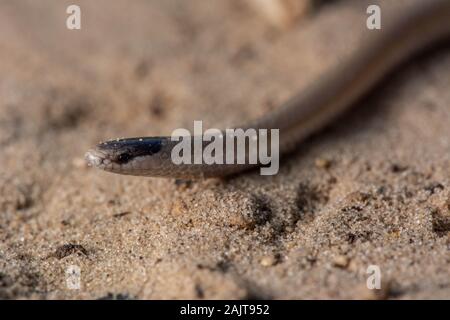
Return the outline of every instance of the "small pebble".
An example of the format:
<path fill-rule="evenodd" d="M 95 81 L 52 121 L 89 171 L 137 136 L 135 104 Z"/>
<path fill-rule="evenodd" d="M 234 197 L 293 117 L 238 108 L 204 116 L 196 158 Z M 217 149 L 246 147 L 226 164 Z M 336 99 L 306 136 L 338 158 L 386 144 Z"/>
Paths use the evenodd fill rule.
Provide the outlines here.
<path fill-rule="evenodd" d="M 178 216 L 182 215 L 186 213 L 188 209 L 187 205 L 184 201 L 179 199 L 174 202 L 172 206 L 171 212 L 173 215 Z"/>
<path fill-rule="evenodd" d="M 333 265 L 340 268 L 347 268 L 347 267 L 349 264 L 350 260 L 347 256 L 343 255 L 339 255 L 335 257 L 333 261 Z"/>
<path fill-rule="evenodd" d="M 268 256 L 264 256 L 260 261 L 260 264 L 265 267 L 267 267 L 275 265 L 277 262 L 277 260 L 275 256 L 273 255 L 266 255 Z"/>
<path fill-rule="evenodd" d="M 315 165 L 317 168 L 324 169 L 328 169 L 331 165 L 331 161 L 329 159 L 321 158 L 316 158 L 315 161 Z"/>
<path fill-rule="evenodd" d="M 251 0 L 249 3 L 252 7 L 264 17 L 267 22 L 278 28 L 283 29 L 293 25 L 298 21 L 307 16 L 311 12 L 312 6 L 312 0 L 306 0 L 301 1 L 295 0 Z"/>

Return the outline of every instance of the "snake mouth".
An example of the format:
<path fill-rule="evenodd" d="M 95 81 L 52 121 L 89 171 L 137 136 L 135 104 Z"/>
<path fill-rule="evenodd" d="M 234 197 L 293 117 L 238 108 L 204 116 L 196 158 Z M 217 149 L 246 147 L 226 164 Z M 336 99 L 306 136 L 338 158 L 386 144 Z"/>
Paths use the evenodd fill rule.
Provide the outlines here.
<path fill-rule="evenodd" d="M 90 166 L 102 169 L 107 169 L 108 165 L 110 165 L 111 161 L 106 153 L 101 151 L 97 149 L 91 149 L 86 152 L 85 156 L 85 160 L 88 166 Z"/>

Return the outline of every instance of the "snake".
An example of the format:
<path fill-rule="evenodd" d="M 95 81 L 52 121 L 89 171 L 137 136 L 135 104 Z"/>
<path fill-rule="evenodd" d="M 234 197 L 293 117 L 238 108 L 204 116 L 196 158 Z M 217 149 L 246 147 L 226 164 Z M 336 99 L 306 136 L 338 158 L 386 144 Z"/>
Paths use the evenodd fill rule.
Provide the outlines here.
<path fill-rule="evenodd" d="M 445 43 L 450 37 L 450 0 L 421 0 L 402 3 L 401 10 L 395 10 L 395 14 L 381 16 L 381 29 L 370 30 L 364 26 L 366 30 L 358 47 L 336 64 L 330 67 L 305 89 L 295 94 L 279 107 L 257 119 L 238 128 L 279 129 L 279 154 L 285 156 L 294 150 L 307 138 L 335 120 L 377 86 L 385 78 L 405 62 L 439 43 Z M 178 143 L 169 136 L 112 139 L 100 143 L 86 153 L 85 158 L 88 165 L 113 173 L 128 175 L 170 178 L 185 178 L 189 179 L 223 177 L 237 174 L 262 164 L 215 163 L 211 164 L 199 163 L 173 163 L 171 156 L 173 149 Z"/>

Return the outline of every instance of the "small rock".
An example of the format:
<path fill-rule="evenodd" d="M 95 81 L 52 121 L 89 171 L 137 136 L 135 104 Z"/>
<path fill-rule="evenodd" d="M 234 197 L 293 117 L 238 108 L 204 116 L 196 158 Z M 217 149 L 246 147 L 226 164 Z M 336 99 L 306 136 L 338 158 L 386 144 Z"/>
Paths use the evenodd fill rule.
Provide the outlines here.
<path fill-rule="evenodd" d="M 391 172 L 396 173 L 400 173 L 405 171 L 409 168 L 407 166 L 399 164 L 393 163 L 390 167 Z"/>
<path fill-rule="evenodd" d="M 191 188 L 193 183 L 192 180 L 178 179 L 177 178 L 174 182 L 176 187 L 181 191 L 186 191 L 186 190 Z"/>
<path fill-rule="evenodd" d="M 331 164 L 331 161 L 329 159 L 321 158 L 316 158 L 315 161 L 315 166 L 318 168 L 322 169 L 326 169 L 330 168 Z"/>
<path fill-rule="evenodd" d="M 277 262 L 277 258 L 273 255 L 268 255 L 266 256 L 265 256 L 260 260 L 260 264 L 265 267 L 269 267 L 275 265 Z"/>
<path fill-rule="evenodd" d="M 333 265 L 337 267 L 345 269 L 349 264 L 350 260 L 347 256 L 343 255 L 339 255 L 335 257 L 333 261 Z"/>
<path fill-rule="evenodd" d="M 312 0 L 306 0 L 300 1 L 296 0 L 252 0 L 248 3 L 265 18 L 267 22 L 278 28 L 283 29 L 287 28 L 308 15 L 312 9 Z"/>
<path fill-rule="evenodd" d="M 88 252 L 83 246 L 78 244 L 69 243 L 58 247 L 55 252 L 51 256 L 55 257 L 59 259 L 63 259 L 63 258 L 72 254 L 77 253 L 81 254 L 85 256 L 88 256 Z"/>
<path fill-rule="evenodd" d="M 371 197 L 371 195 L 370 194 L 358 191 L 354 191 L 356 192 L 352 192 L 345 197 L 345 200 L 349 202 L 350 203 L 363 203 L 370 199 Z"/>
<path fill-rule="evenodd" d="M 172 215 L 177 216 L 179 216 L 184 214 L 187 212 L 188 208 L 187 204 L 182 200 L 180 199 L 177 200 L 176 199 L 172 206 L 171 211 Z"/>

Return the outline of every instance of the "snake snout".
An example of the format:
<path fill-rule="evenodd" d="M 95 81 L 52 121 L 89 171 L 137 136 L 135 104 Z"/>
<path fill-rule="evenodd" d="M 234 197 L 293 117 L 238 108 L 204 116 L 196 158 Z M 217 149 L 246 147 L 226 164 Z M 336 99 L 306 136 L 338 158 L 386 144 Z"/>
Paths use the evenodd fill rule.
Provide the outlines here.
<path fill-rule="evenodd" d="M 106 154 L 102 152 L 97 149 L 91 149 L 86 152 L 85 157 L 86 163 L 87 161 L 88 166 L 99 167 L 97 168 L 102 168 L 106 165 L 107 165 L 108 160 Z"/>

